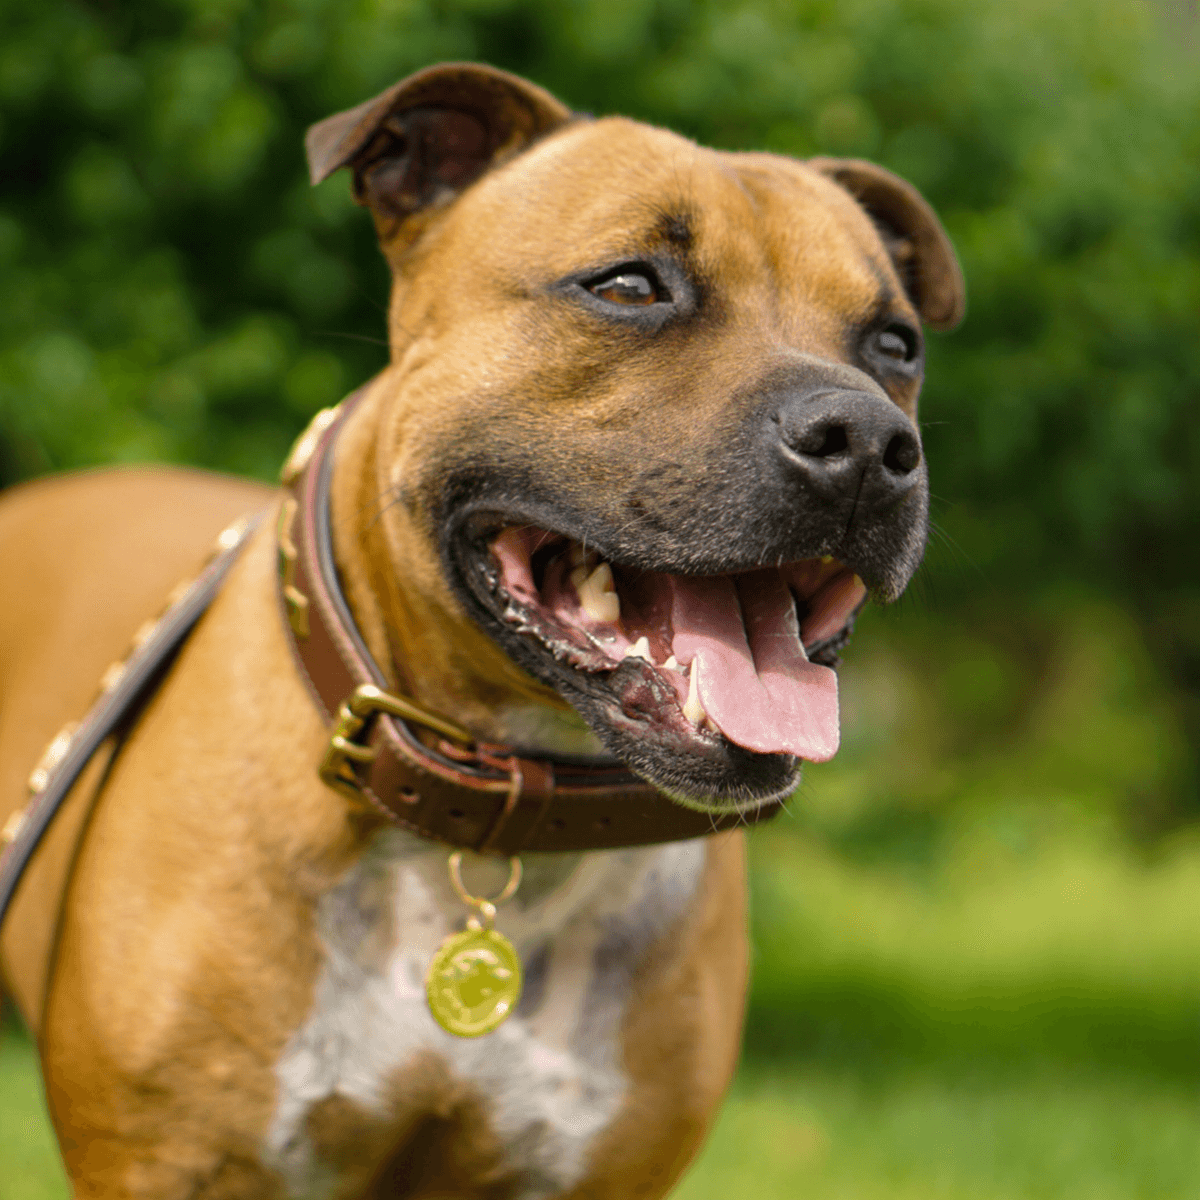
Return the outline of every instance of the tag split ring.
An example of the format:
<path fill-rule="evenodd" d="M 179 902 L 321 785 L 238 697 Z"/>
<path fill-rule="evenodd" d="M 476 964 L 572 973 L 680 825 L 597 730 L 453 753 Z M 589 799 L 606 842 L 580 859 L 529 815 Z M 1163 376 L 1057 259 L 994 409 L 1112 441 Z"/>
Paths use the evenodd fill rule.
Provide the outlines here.
<path fill-rule="evenodd" d="M 510 1015 L 519 1000 L 522 986 L 521 963 L 509 939 L 492 927 L 498 906 L 514 896 L 522 879 L 521 859 L 511 857 L 509 878 L 503 889 L 492 899 L 474 896 L 467 891 L 461 876 L 462 851 L 455 851 L 448 857 L 448 871 L 455 894 L 474 912 L 468 917 L 466 930 L 448 936 L 432 959 L 426 977 L 427 1000 L 432 1016 L 449 1033 L 463 1037 L 475 1037 L 492 1031 Z"/>

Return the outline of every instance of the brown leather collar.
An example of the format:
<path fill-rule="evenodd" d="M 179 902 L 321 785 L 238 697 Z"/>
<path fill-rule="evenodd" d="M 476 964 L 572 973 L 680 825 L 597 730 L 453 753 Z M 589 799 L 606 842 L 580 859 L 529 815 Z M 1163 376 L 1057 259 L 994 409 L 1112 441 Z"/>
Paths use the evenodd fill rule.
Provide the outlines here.
<path fill-rule="evenodd" d="M 692 838 L 768 819 L 781 810 L 781 801 L 748 812 L 720 814 L 685 809 L 637 778 L 616 760 L 564 760 L 520 755 L 511 748 L 475 742 L 465 729 L 388 690 L 386 680 L 361 637 L 340 587 L 332 549 L 329 500 L 336 434 L 364 392 L 362 388 L 338 405 L 319 414 L 297 443 L 281 477 L 288 492 L 281 510 L 278 534 L 280 599 L 295 659 L 316 702 L 334 725 L 321 770 L 324 781 L 351 799 L 366 802 L 406 829 L 457 847 L 498 854 L 579 851 L 655 844 Z M 422 742 L 414 725 L 438 735 L 436 749 Z"/>

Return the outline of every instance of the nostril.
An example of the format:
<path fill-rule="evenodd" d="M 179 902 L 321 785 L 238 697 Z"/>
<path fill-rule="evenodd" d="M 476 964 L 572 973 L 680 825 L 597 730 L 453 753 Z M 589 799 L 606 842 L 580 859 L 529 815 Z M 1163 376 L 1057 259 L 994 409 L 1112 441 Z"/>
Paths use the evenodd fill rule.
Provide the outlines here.
<path fill-rule="evenodd" d="M 893 436 L 888 443 L 883 456 L 883 465 L 888 469 L 898 474 L 910 474 L 919 464 L 921 456 L 918 442 L 910 433 L 902 432 Z"/>
<path fill-rule="evenodd" d="M 820 424 L 809 428 L 799 440 L 796 448 L 799 452 L 812 457 L 825 458 L 845 451 L 850 446 L 845 426 L 836 424 Z"/>
<path fill-rule="evenodd" d="M 771 415 L 774 425 L 767 428 L 768 439 L 784 451 L 785 469 L 801 478 L 807 487 L 825 488 L 831 495 L 839 489 L 854 488 L 895 498 L 921 480 L 922 446 L 918 431 L 901 410 L 886 397 L 834 389 L 825 393 L 787 395 Z"/>

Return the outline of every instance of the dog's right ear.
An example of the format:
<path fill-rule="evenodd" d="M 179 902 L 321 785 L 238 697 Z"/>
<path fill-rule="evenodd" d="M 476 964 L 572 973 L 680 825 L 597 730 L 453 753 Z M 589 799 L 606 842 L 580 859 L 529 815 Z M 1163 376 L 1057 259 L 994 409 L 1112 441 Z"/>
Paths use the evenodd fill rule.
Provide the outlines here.
<path fill-rule="evenodd" d="M 435 65 L 406 78 L 369 101 L 317 123 L 308 130 L 305 140 L 311 179 L 315 185 L 343 166 L 353 169 L 355 198 L 374 212 L 383 237 L 387 237 L 418 211 L 445 204 L 491 167 L 515 155 L 540 136 L 568 122 L 572 112 L 545 90 L 506 72 L 474 63 Z"/>

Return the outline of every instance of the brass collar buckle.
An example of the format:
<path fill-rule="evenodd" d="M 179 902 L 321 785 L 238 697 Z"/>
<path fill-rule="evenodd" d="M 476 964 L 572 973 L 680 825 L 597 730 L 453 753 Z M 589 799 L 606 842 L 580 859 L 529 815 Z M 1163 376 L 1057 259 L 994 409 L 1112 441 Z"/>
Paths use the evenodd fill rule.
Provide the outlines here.
<path fill-rule="evenodd" d="M 376 716 L 383 714 L 419 724 L 463 745 L 472 745 L 475 739 L 465 728 L 450 720 L 423 708 L 412 700 L 386 692 L 372 684 L 362 684 L 339 707 L 319 769 L 321 780 L 347 798 L 357 801 L 361 796 L 361 786 L 353 764 L 370 764 L 378 754 L 378 747 L 366 743 L 370 733 L 368 726 Z"/>

